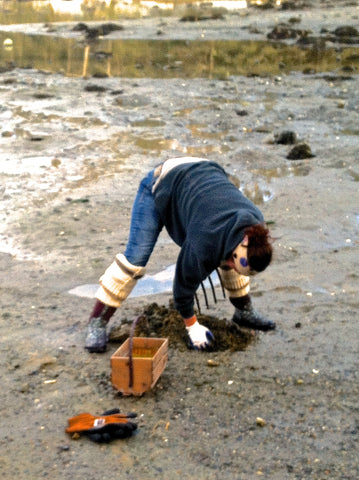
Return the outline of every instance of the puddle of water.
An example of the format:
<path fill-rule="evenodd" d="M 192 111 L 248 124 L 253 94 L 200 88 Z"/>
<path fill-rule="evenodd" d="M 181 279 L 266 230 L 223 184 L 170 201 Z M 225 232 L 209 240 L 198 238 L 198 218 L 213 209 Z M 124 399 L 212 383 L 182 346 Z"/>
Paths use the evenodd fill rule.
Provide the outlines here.
<path fill-rule="evenodd" d="M 143 120 L 142 120 L 131 122 L 131 125 L 134 127 L 149 127 L 147 128 L 165 126 L 166 124 L 167 123 L 161 120 L 151 119 L 145 119 Z"/>
<path fill-rule="evenodd" d="M 145 151 L 176 151 L 192 156 L 204 156 L 213 153 L 224 153 L 230 150 L 229 146 L 218 144 L 213 145 L 209 144 L 201 145 L 183 145 L 176 139 L 165 139 L 162 137 L 150 137 L 129 135 L 126 142 L 131 143 Z M 220 139 L 222 135 L 215 135 Z M 214 138 L 209 136 L 208 138 Z"/>
<path fill-rule="evenodd" d="M 223 131 L 209 132 L 207 131 L 208 125 L 206 124 L 190 124 L 186 126 L 190 131 L 193 137 L 196 137 L 204 139 L 220 139 L 228 133 L 228 131 Z"/>
<path fill-rule="evenodd" d="M 225 145 L 204 145 L 200 146 L 187 146 L 185 149 L 185 153 L 186 153 L 190 156 L 195 156 L 199 157 L 208 155 L 212 153 L 219 153 L 217 154 L 229 152 L 228 151 L 230 150 L 229 146 Z"/>
<path fill-rule="evenodd" d="M 253 188 L 251 188 L 247 187 L 243 189 L 243 194 L 248 198 L 254 203 L 257 205 L 263 204 L 263 203 L 267 202 L 273 198 L 273 193 L 269 190 L 261 187 L 256 183 Z"/>
<path fill-rule="evenodd" d="M 163 139 L 163 137 L 157 138 L 134 137 L 135 139 L 135 145 L 140 148 L 147 151 L 158 151 L 169 150 L 167 151 L 175 150 L 182 151 L 184 150 L 176 139 Z"/>
<path fill-rule="evenodd" d="M 100 40 L 88 46 L 75 39 L 17 33 L 0 32 L 0 44 L 2 49 L 0 63 L 1 69 L 6 70 L 11 64 L 21 68 L 32 68 L 57 73 L 62 73 L 67 76 L 106 76 L 136 78 L 226 78 L 232 75 L 274 75 L 294 71 L 313 70 L 317 72 L 326 72 L 340 69 L 340 63 L 334 49 L 326 49 L 318 60 L 314 61 L 309 54 L 310 50 L 291 45 L 269 43 L 264 41 L 237 41 L 227 40 L 209 41 L 201 40 L 191 41 L 171 40 Z M 359 56 L 359 48 L 343 48 L 340 58 L 347 58 L 347 52 Z M 4 42 L 11 39 L 11 45 L 5 48 Z"/>
<path fill-rule="evenodd" d="M 310 165 L 301 164 L 303 165 L 291 166 L 285 166 L 269 169 L 257 169 L 251 170 L 252 173 L 264 177 L 268 183 L 274 178 L 279 178 L 299 176 L 307 176 L 310 171 Z"/>
<path fill-rule="evenodd" d="M 180 117 L 185 117 L 190 115 L 194 110 L 193 108 L 185 108 L 187 109 L 177 110 L 179 111 L 175 112 L 175 116 Z"/>

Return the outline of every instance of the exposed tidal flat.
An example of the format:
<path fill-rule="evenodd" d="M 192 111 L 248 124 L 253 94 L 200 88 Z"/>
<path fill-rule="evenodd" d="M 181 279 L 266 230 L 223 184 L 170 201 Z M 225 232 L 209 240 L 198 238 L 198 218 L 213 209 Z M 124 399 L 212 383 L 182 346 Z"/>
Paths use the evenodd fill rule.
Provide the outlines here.
<path fill-rule="evenodd" d="M 333 32 L 343 26 L 359 27 L 357 6 L 316 5 L 294 10 L 251 10 L 248 15 L 225 15 L 224 19 L 181 22 L 179 18 L 118 19 L 123 28 L 91 42 L 74 27 L 80 23 L 4 25 L 0 27 L 2 43 L 10 37 L 13 49 L 2 49 L 0 83 L 1 100 L 0 113 L 1 319 L 2 425 L 0 467 L 4 479 L 56 478 L 193 479 L 358 479 L 358 409 L 358 288 L 359 174 L 357 45 L 336 41 Z M 180 155 L 204 156 L 222 164 L 241 189 L 261 207 L 275 238 L 275 258 L 270 268 L 252 282 L 254 306 L 277 322 L 277 331 L 265 335 L 241 331 L 242 348 L 200 353 L 187 351 L 179 330 L 171 330 L 168 363 L 155 389 L 139 398 L 117 396 L 110 382 L 110 357 L 120 344 L 114 335 L 105 355 L 89 355 L 83 348 L 84 332 L 93 301 L 67 293 L 77 285 L 94 283 L 126 242 L 133 199 L 142 174 L 164 159 Z M 113 407 L 137 412 L 138 434 L 127 440 L 99 446 L 82 437 L 76 441 L 64 433 L 68 418 L 85 411 L 96 414 Z M 110 329 L 122 329 L 143 312 L 165 322 L 171 313 L 169 292 L 130 299 L 115 315 Z M 163 233 L 148 266 L 148 274 L 159 272 L 175 262 L 179 250 Z M 217 305 L 209 294 L 209 310 L 199 292 L 202 314 L 217 318 L 220 325 L 231 319 L 233 307 L 217 291 Z M 299 46 L 300 36 L 274 41 L 266 37 L 283 21 L 288 28 L 312 31 L 305 36 L 318 38 L 309 46 Z M 89 29 L 109 22 L 87 22 Z"/>

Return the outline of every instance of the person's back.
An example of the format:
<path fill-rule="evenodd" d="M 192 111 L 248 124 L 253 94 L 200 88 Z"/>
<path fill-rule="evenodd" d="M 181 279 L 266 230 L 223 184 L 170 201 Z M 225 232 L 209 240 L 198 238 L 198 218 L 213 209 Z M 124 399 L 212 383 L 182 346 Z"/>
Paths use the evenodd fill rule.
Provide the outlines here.
<path fill-rule="evenodd" d="M 170 159 L 149 172 L 141 182 L 133 206 L 129 239 L 124 253 L 119 253 L 100 279 L 100 286 L 96 295 L 97 301 L 90 317 L 85 347 L 91 352 L 101 352 L 106 350 L 106 325 L 114 312 L 130 294 L 138 279 L 145 274 L 145 268 L 155 245 L 161 229 L 165 226 L 170 236 L 182 248 L 177 259 L 173 290 L 174 304 L 184 321 L 192 348 L 203 349 L 213 343 L 213 336 L 209 330 L 198 322 L 194 310 L 194 298 L 199 285 L 217 268 L 230 301 L 235 307 L 235 313 L 232 320 L 242 326 L 264 330 L 276 328 L 274 323 L 262 317 L 253 310 L 249 295 L 250 275 L 255 273 L 254 263 L 260 272 L 270 264 L 272 250 L 269 239 L 269 232 L 264 225 L 263 215 L 258 208 L 231 183 L 222 167 L 215 163 L 199 158 L 185 157 Z"/>
<path fill-rule="evenodd" d="M 213 162 L 204 161 L 195 163 L 181 165 L 170 171 L 163 179 L 154 192 L 155 205 L 165 226 L 172 239 L 181 246 L 186 239 L 190 241 L 192 247 L 198 251 L 204 250 L 205 254 L 208 258 L 208 248 L 217 255 L 214 264 L 228 256 L 243 238 L 245 228 L 264 221 L 261 211 L 239 191 L 229 179 L 222 167 Z"/>

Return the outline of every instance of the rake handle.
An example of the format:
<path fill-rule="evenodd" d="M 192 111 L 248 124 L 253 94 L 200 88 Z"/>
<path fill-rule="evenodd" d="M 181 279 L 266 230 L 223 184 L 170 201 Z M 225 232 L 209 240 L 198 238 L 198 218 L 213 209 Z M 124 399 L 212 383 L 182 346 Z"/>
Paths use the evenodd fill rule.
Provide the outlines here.
<path fill-rule="evenodd" d="M 133 321 L 130 332 L 129 345 L 129 388 L 132 388 L 134 379 L 133 376 L 134 376 L 133 369 L 133 340 L 135 329 L 136 326 L 139 320 L 143 318 L 142 314 Z"/>

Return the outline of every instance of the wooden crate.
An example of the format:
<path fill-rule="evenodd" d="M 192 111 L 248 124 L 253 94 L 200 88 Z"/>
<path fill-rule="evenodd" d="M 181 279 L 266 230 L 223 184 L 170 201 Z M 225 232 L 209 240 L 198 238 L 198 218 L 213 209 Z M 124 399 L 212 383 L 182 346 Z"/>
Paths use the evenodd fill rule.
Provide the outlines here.
<path fill-rule="evenodd" d="M 111 357 L 111 378 L 113 386 L 118 390 L 125 395 L 141 395 L 145 392 L 153 388 L 165 368 L 168 358 L 168 339 L 164 338 L 156 338 L 134 337 L 132 350 L 133 372 L 133 384 L 131 388 L 130 383 L 130 357 L 129 353 L 130 343 L 129 337 Z"/>

